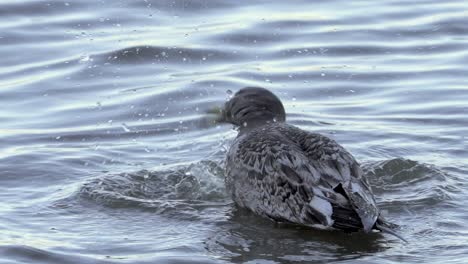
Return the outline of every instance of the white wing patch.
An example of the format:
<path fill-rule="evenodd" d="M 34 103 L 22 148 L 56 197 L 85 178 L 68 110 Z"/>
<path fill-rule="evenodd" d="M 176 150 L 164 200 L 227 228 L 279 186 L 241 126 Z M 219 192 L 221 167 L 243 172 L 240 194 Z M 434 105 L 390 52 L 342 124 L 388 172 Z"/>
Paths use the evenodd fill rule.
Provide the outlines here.
<path fill-rule="evenodd" d="M 360 185 L 356 183 L 352 182 L 351 185 L 351 189 L 353 193 L 364 193 L 364 191 Z"/>
<path fill-rule="evenodd" d="M 315 211 L 320 212 L 325 216 L 326 220 L 326 225 L 328 226 L 332 226 L 334 221 L 333 221 L 331 217 L 333 212 L 332 205 L 328 201 L 317 196 L 314 196 L 310 202 L 309 203 L 309 204 Z"/>

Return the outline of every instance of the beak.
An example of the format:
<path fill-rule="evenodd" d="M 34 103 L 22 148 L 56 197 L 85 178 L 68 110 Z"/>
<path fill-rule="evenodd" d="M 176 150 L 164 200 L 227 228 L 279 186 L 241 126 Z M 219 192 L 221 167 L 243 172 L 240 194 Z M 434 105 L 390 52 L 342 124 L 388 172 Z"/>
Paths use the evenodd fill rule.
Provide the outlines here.
<path fill-rule="evenodd" d="M 213 123 L 213 124 L 224 123 L 226 122 L 224 109 L 222 107 L 216 106 L 212 108 L 207 110 L 206 113 Z"/>

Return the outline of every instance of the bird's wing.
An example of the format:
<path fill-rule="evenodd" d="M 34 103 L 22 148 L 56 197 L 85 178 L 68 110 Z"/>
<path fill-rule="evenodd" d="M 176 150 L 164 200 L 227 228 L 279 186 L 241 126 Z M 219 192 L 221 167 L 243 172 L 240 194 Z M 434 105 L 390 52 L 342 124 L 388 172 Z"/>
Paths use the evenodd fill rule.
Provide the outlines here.
<path fill-rule="evenodd" d="M 328 187 L 328 189 L 341 194 L 348 200 L 348 205 L 333 202 L 335 226 L 344 229 L 355 229 L 355 224 L 351 221 L 356 213 L 360 218 L 364 231 L 368 232 L 373 228 L 379 214 L 373 194 L 367 182 L 359 165 L 351 154 L 333 140 L 320 134 L 310 133 L 296 128 L 295 133 L 301 133 L 295 137 L 301 139 L 297 142 L 303 150 L 308 159 L 310 164 L 315 168 L 320 178 L 321 186 Z"/>
<path fill-rule="evenodd" d="M 319 134 L 310 133 L 292 126 L 287 126 L 251 132 L 247 135 L 239 137 L 230 150 L 227 161 L 227 186 L 237 204 L 250 209 L 258 214 L 267 216 L 278 221 L 290 221 L 306 225 L 318 225 L 348 230 L 357 230 L 362 228 L 367 232 L 372 229 L 379 215 L 378 209 L 371 190 L 363 175 L 362 170 L 351 154 L 333 140 Z"/>
<path fill-rule="evenodd" d="M 239 137 L 232 146 L 228 154 L 226 170 L 226 184 L 237 204 L 250 209 L 258 214 L 266 216 L 277 221 L 287 221 L 312 226 L 325 228 L 333 226 L 333 203 L 340 204 L 346 204 L 346 198 L 324 185 L 322 177 L 322 168 L 311 163 L 300 147 L 282 134 L 269 131 L 268 133 L 250 133 L 248 138 Z"/>

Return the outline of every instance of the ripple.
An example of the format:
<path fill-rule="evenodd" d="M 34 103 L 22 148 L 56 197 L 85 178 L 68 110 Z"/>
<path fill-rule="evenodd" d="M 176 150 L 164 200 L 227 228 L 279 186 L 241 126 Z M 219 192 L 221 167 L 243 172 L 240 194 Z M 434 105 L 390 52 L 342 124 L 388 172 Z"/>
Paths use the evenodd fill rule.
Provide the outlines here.
<path fill-rule="evenodd" d="M 218 223 L 222 231 L 216 233 L 205 242 L 208 251 L 227 256 L 234 262 L 243 262 L 250 261 L 255 262 L 256 258 L 274 261 L 310 261 L 316 263 L 326 263 L 339 260 L 352 260 L 367 255 L 371 255 L 387 249 L 389 245 L 379 233 L 368 234 L 358 233 L 346 234 L 342 232 L 324 231 L 290 225 L 277 224 L 246 211 L 239 209 L 234 209 L 230 216 L 230 221 Z"/>
<path fill-rule="evenodd" d="M 451 189 L 446 187 L 451 181 L 448 175 L 434 166 L 419 163 L 415 161 L 398 158 L 370 164 L 366 164 L 365 169 L 367 176 L 376 195 L 381 201 L 382 207 L 388 210 L 395 210 L 399 211 L 404 210 L 416 211 L 434 207 L 441 203 L 445 203 L 452 200 Z"/>
<path fill-rule="evenodd" d="M 154 62 L 159 63 L 170 64 L 174 63 L 179 64 L 185 63 L 186 64 L 196 64 L 225 61 L 229 60 L 234 62 L 242 59 L 244 56 L 236 52 L 220 51 L 213 49 L 199 49 L 195 48 L 173 47 L 140 46 L 139 46 L 131 47 L 99 55 L 100 59 L 112 63 L 145 63 Z"/>
<path fill-rule="evenodd" d="M 5 190 L 0 194 L 1 262 L 82 263 L 148 263 L 227 262 L 231 263 L 360 262 L 466 262 L 468 212 L 465 208 L 468 169 L 467 112 L 467 4 L 462 0 L 308 1 L 286 2 L 258 1 L 240 2 L 213 0 L 64 1 L 27 0 L 0 2 L 0 123 L 0 180 Z M 203 111 L 226 101 L 228 89 L 234 92 L 246 85 L 264 86 L 277 93 L 284 102 L 291 123 L 333 137 L 364 163 L 364 167 L 380 205 L 390 221 L 400 224 L 399 232 L 412 242 L 404 246 L 383 234 L 353 234 L 333 233 L 277 225 L 248 213 L 236 211 L 224 189 L 222 163 L 229 142 L 237 134 L 227 126 L 213 126 L 203 115 Z"/>
<path fill-rule="evenodd" d="M 181 0 L 163 1 L 155 0 L 148 0 L 146 1 L 139 1 L 131 2 L 131 6 L 142 8 L 142 7 L 162 9 L 166 11 L 172 12 L 176 11 L 185 13 L 200 12 L 208 12 L 212 9 L 235 8 L 234 4 L 224 1 L 217 0 L 208 2 L 201 0 L 193 0 L 189 1 Z"/>
<path fill-rule="evenodd" d="M 127 173 L 116 175 L 108 175 L 94 179 L 86 184 L 80 189 L 79 193 L 81 197 L 94 201 L 98 204 L 114 208 L 119 207 L 127 207 L 147 209 L 152 210 L 164 215 L 173 215 L 178 218 L 183 217 L 184 214 L 189 213 L 190 217 L 198 217 L 192 211 L 209 206 L 213 206 L 217 203 L 224 204 L 227 198 L 224 187 L 223 169 L 215 162 L 206 160 L 186 166 L 167 170 L 153 171 L 144 170 L 132 173 Z"/>
<path fill-rule="evenodd" d="M 74 263 L 90 263 L 110 263 L 112 262 L 91 258 L 67 254 L 57 253 L 47 250 L 43 250 L 36 248 L 27 246 L 13 245 L 9 245 L 7 246 L 0 246 L 0 259 L 6 259 L 15 260 L 19 263 L 23 263 L 27 262 L 32 263 L 55 263 L 59 264 Z"/>
<path fill-rule="evenodd" d="M 111 255 L 94 257 L 90 257 L 72 254 L 59 253 L 49 250 L 43 250 L 33 247 L 17 245 L 10 245 L 8 246 L 0 246 L 0 260 L 17 261 L 13 263 L 29 263 L 72 264 L 78 263 L 89 264 L 102 264 L 121 263 L 125 260 L 131 260 L 138 261 L 138 263 L 164 263 L 187 264 L 193 263 L 194 261 L 198 263 L 219 263 L 219 262 L 200 254 L 191 255 L 187 255 L 187 248 L 180 247 L 176 250 L 164 252 L 160 254 L 155 254 L 153 251 L 150 258 L 144 255 L 136 258 L 133 256 L 118 256 L 120 255 L 118 251 L 114 252 L 117 256 L 115 257 Z"/>
<path fill-rule="evenodd" d="M 29 0 L 24 2 L 18 3 L 10 3 L 4 2 L 0 4 L 0 16 L 4 17 L 13 16 L 34 16 L 39 14 L 41 15 L 51 15 L 57 12 L 61 12 L 65 9 L 71 10 L 83 6 L 82 3 L 76 3 L 71 4 L 66 1 L 56 1 L 52 2 L 38 1 L 33 1 Z"/>

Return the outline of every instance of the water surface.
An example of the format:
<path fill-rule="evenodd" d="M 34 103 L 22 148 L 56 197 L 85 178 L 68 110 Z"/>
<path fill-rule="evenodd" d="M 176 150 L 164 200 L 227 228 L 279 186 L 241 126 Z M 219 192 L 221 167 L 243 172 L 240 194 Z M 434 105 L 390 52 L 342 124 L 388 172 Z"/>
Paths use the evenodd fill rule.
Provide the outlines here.
<path fill-rule="evenodd" d="M 465 206 L 468 168 L 468 81 L 468 4 L 463 1 L 339 1 L 248 1 L 241 3 L 229 1 L 92 1 L 88 0 L 66 1 L 25 0 L 0 2 L 0 231 L 0 263 L 298 263 L 302 261 L 318 263 L 468 263 L 468 211 Z M 204 117 L 205 110 L 226 100 L 231 92 L 246 86 L 262 86 L 270 89 L 283 99 L 291 124 L 330 136 L 349 149 L 363 165 L 378 200 L 388 219 L 400 225 L 399 232 L 411 242 L 407 245 L 391 236 L 379 234 L 348 234 L 310 230 L 291 226 L 280 226 L 235 208 L 224 190 L 223 161 L 225 153 L 236 133 L 230 126 L 212 126 Z"/>

